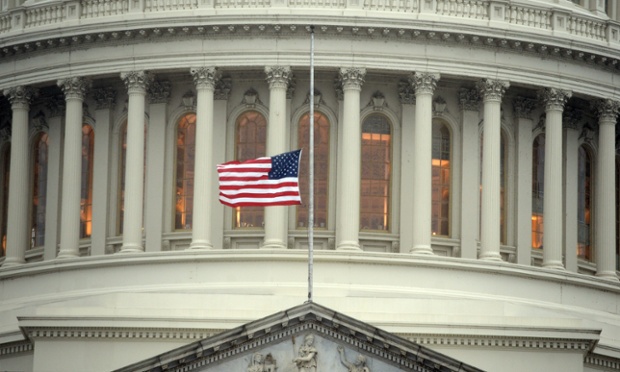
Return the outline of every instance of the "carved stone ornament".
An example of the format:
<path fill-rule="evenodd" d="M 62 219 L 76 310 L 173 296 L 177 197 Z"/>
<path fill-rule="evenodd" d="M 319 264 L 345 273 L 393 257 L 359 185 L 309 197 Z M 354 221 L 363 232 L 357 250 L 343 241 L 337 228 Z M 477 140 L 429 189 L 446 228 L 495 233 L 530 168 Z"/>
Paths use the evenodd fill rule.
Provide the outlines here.
<path fill-rule="evenodd" d="M 214 94 L 214 100 L 228 100 L 232 89 L 232 79 L 229 77 L 223 77 L 217 81 Z"/>
<path fill-rule="evenodd" d="M 433 110 L 435 114 L 442 114 L 447 111 L 447 103 L 446 101 L 443 97 L 439 96 L 437 98 L 433 100 Z"/>
<path fill-rule="evenodd" d="M 259 352 L 253 353 L 249 366 L 248 364 L 247 372 L 277 372 L 277 362 L 270 352 L 266 355 Z"/>
<path fill-rule="evenodd" d="M 315 107 L 319 107 L 321 104 L 325 104 L 322 98 L 322 94 L 319 90 L 315 89 L 314 91 L 313 98 L 313 102 Z M 310 104 L 310 94 L 309 91 L 306 95 L 306 100 L 305 98 L 304 104 Z"/>
<path fill-rule="evenodd" d="M 343 90 L 352 89 L 360 89 L 365 80 L 366 70 L 365 68 L 356 68 L 353 67 L 349 68 L 341 68 L 339 74 Z"/>
<path fill-rule="evenodd" d="M 409 81 L 414 89 L 416 95 L 421 94 L 430 94 L 432 95 L 436 88 L 438 82 L 440 78 L 440 74 L 436 73 L 422 72 L 415 72 L 409 76 Z"/>
<path fill-rule="evenodd" d="M 32 133 L 34 134 L 40 132 L 47 132 L 49 128 L 49 126 L 46 120 L 45 115 L 42 111 L 40 111 L 34 115 L 31 120 L 32 126 Z"/>
<path fill-rule="evenodd" d="M 571 91 L 552 88 L 546 88 L 539 91 L 538 94 L 539 99 L 544 103 L 546 111 L 553 110 L 563 110 L 565 105 L 568 100 L 572 95 Z"/>
<path fill-rule="evenodd" d="M 578 110 L 571 106 L 567 106 L 564 110 L 562 114 L 562 122 L 564 127 L 570 129 L 576 130 L 580 130 L 582 126 L 580 123 L 583 117 L 582 112 Z"/>
<path fill-rule="evenodd" d="M 615 122 L 620 112 L 620 102 L 615 100 L 607 99 L 601 99 L 599 100 L 595 100 L 592 104 L 598 115 L 600 120 L 611 121 Z"/>
<path fill-rule="evenodd" d="M 292 72 L 290 66 L 265 66 L 266 79 L 269 83 L 270 89 L 277 88 L 281 88 L 286 89 L 292 77 Z"/>
<path fill-rule="evenodd" d="M 503 96 L 510 85 L 508 81 L 488 79 L 483 79 L 476 84 L 476 85 L 484 101 L 501 101 Z"/>
<path fill-rule="evenodd" d="M 29 105 L 34 97 L 37 97 L 38 91 L 31 87 L 23 86 L 19 86 L 5 89 L 3 93 L 7 98 L 12 105 Z"/>
<path fill-rule="evenodd" d="M 416 104 L 415 92 L 410 82 L 402 78 L 398 83 L 398 89 L 399 99 L 401 104 L 409 104 L 413 105 Z"/>
<path fill-rule="evenodd" d="M 334 89 L 336 97 L 338 101 L 343 101 L 344 99 L 344 92 L 341 77 L 339 73 L 334 79 Z"/>
<path fill-rule="evenodd" d="M 84 100 L 86 94 L 92 83 L 92 80 L 82 77 L 71 77 L 73 78 L 62 79 L 57 81 L 57 85 L 61 88 L 67 100 L 72 99 Z"/>
<path fill-rule="evenodd" d="M 191 108 L 195 106 L 195 96 L 194 92 L 190 90 L 191 91 L 188 91 L 182 96 L 181 101 L 182 106 L 186 108 Z"/>
<path fill-rule="evenodd" d="M 589 123 L 585 123 L 582 129 L 580 134 L 579 139 L 586 143 L 591 143 L 594 141 L 595 135 L 595 126 Z"/>
<path fill-rule="evenodd" d="M 479 91 L 476 89 L 461 88 L 458 93 L 459 95 L 459 103 L 461 110 L 468 111 L 479 111 L 480 97 Z"/>
<path fill-rule="evenodd" d="M 147 88 L 154 79 L 153 75 L 145 71 L 132 71 L 128 72 L 121 72 L 120 76 L 124 83 L 130 93 L 134 92 L 141 93 L 145 93 Z"/>
<path fill-rule="evenodd" d="M 215 89 L 217 82 L 221 77 L 221 72 L 215 67 L 198 67 L 189 69 L 195 85 L 197 89 Z"/>
<path fill-rule="evenodd" d="M 4 142 L 9 141 L 10 141 L 12 132 L 11 127 L 11 122 L 7 119 L 0 127 L 0 141 Z"/>
<path fill-rule="evenodd" d="M 50 113 L 50 117 L 56 117 L 63 116 L 65 112 L 66 106 L 66 100 L 62 94 L 57 94 L 49 97 L 45 100 L 45 104 Z"/>
<path fill-rule="evenodd" d="M 297 83 L 296 79 L 294 75 L 292 75 L 289 81 L 289 82 L 286 93 L 286 99 L 292 99 L 294 96 L 295 91 L 297 84 Z"/>
<path fill-rule="evenodd" d="M 96 105 L 96 110 L 107 109 L 112 109 L 115 107 L 116 103 L 117 92 L 114 88 L 110 87 L 105 87 L 103 88 L 98 88 L 93 90 L 93 95 Z"/>
<path fill-rule="evenodd" d="M 384 107 L 387 107 L 387 103 L 386 103 L 384 94 L 380 91 L 376 91 L 372 96 L 369 105 L 372 105 L 373 109 L 373 110 L 378 111 L 383 110 Z"/>
<path fill-rule="evenodd" d="M 153 104 L 162 103 L 167 103 L 170 97 L 171 93 L 171 83 L 168 81 L 153 80 L 147 87 L 148 95 L 148 99 L 149 103 Z"/>
<path fill-rule="evenodd" d="M 245 92 L 243 101 L 241 102 L 244 104 L 248 107 L 255 107 L 256 103 L 260 101 L 258 97 L 258 93 L 255 89 L 251 88 Z"/>
<path fill-rule="evenodd" d="M 515 117 L 525 119 L 531 119 L 532 112 L 536 106 L 536 100 L 524 97 L 519 96 L 514 99 L 513 104 L 513 108 Z"/>

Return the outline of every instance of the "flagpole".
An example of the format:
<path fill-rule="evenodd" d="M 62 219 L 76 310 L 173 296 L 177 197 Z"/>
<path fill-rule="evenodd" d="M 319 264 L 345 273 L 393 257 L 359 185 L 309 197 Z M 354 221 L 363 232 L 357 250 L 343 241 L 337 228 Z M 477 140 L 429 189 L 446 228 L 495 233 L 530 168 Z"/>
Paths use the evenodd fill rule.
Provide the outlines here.
<path fill-rule="evenodd" d="M 313 250 L 314 228 L 314 26 L 310 25 L 311 36 L 310 59 L 310 91 L 309 95 L 310 101 L 309 124 L 309 181 L 308 222 L 308 302 L 313 302 Z"/>

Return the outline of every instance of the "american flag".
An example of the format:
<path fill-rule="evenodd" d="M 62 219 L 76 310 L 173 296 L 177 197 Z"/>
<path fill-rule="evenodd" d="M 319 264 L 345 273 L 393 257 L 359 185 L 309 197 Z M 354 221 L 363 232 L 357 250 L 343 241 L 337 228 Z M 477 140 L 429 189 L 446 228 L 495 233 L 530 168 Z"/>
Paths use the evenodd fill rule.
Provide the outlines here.
<path fill-rule="evenodd" d="M 221 203 L 232 207 L 247 206 L 274 206 L 297 205 L 301 204 L 298 178 L 301 149 L 271 157 L 263 157 L 242 162 L 232 161 L 217 165 L 217 169 L 219 176 L 219 199 Z"/>

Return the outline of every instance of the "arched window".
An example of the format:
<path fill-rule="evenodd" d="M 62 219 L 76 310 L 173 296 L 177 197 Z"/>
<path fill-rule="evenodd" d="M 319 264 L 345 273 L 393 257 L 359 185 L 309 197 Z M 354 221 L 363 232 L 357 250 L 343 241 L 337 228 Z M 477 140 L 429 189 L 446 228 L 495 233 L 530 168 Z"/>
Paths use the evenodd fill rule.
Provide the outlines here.
<path fill-rule="evenodd" d="M 124 215 L 125 186 L 126 166 L 127 132 L 127 119 L 120 128 L 121 135 L 119 157 L 119 175 L 118 198 L 117 230 L 119 235 L 123 233 Z M 146 172 L 147 162 L 146 154 L 147 140 L 147 126 L 145 123 L 144 128 L 144 159 L 143 178 Z"/>
<path fill-rule="evenodd" d="M 7 222 L 8 216 L 9 178 L 10 176 L 10 144 L 3 148 L 2 155 L 2 198 L 0 199 L 2 203 L 2 210 L 0 229 L 1 242 L 0 257 L 4 257 L 6 254 Z"/>
<path fill-rule="evenodd" d="M 175 192 L 176 201 L 175 214 L 175 230 L 188 230 L 192 228 L 194 185 L 195 143 L 196 137 L 196 113 L 189 113 L 180 118 L 177 126 L 176 143 L 176 155 Z"/>
<path fill-rule="evenodd" d="M 504 133 L 502 130 L 500 137 L 500 244 L 506 244 L 506 232 L 507 228 L 506 223 L 506 185 L 507 171 L 506 173 L 507 165 L 507 141 Z M 481 135 L 480 140 L 480 180 L 482 180 L 483 164 L 482 160 L 483 148 L 483 135 Z M 482 193 L 482 182 L 480 182 L 480 189 Z M 480 204 L 482 200 L 482 196 L 480 196 Z"/>
<path fill-rule="evenodd" d="M 360 222 L 361 230 L 384 231 L 390 231 L 390 222 L 391 156 L 391 125 L 386 116 L 379 114 L 372 114 L 365 118 L 362 125 L 361 164 Z"/>
<path fill-rule="evenodd" d="M 81 208 L 80 213 L 80 238 L 86 238 L 91 236 L 92 230 L 92 212 L 93 190 L 94 156 L 94 132 L 92 127 L 86 124 L 82 125 L 82 150 L 81 173 L 81 197 L 80 204 Z"/>
<path fill-rule="evenodd" d="M 266 156 L 266 138 L 267 122 L 264 116 L 260 113 L 256 111 L 247 111 L 240 115 L 236 122 L 235 153 L 235 159 L 239 161 L 244 161 L 260 157 Z M 264 207 L 237 207 L 234 216 L 234 228 L 262 228 L 264 224 Z"/>
<path fill-rule="evenodd" d="M 543 221 L 544 187 L 544 172 L 545 150 L 545 134 L 539 134 L 534 140 L 533 144 L 532 165 L 532 249 L 543 249 L 543 239 L 544 225 Z"/>
<path fill-rule="evenodd" d="M 445 123 L 434 121 L 432 131 L 432 230 L 432 235 L 445 236 L 450 236 L 449 216 L 450 210 L 451 162 L 451 136 L 450 131 Z"/>
<path fill-rule="evenodd" d="M 324 228 L 327 226 L 328 208 L 329 182 L 329 162 L 330 126 L 328 118 L 323 114 L 315 111 L 314 116 L 314 223 L 316 228 Z M 301 159 L 299 176 L 301 199 L 304 204 L 297 207 L 297 226 L 302 228 L 308 226 L 308 213 L 309 187 L 308 183 L 309 175 L 308 169 L 309 163 L 309 134 L 310 117 L 308 112 L 301 117 L 299 124 L 298 141 L 298 147 L 303 149 L 304 154 Z"/>
<path fill-rule="evenodd" d="M 578 208 L 577 212 L 578 222 L 578 240 L 577 253 L 579 258 L 591 261 L 594 259 L 591 243 L 592 225 L 591 226 L 592 206 L 593 177 L 592 168 L 592 157 L 589 151 L 583 145 L 579 147 L 578 160 Z"/>
<path fill-rule="evenodd" d="M 48 135 L 45 133 L 40 133 L 34 142 L 33 151 L 33 174 L 31 218 L 31 248 L 43 246 L 45 241 L 45 222 L 47 190 L 48 152 Z"/>

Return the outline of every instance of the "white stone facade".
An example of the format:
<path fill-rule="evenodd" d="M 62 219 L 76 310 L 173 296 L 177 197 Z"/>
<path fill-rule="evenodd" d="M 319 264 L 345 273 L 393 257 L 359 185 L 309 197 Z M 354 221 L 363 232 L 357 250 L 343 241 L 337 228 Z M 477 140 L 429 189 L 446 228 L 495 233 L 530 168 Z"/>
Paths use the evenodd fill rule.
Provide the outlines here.
<path fill-rule="evenodd" d="M 0 268 L 0 370 L 47 371 L 113 370 L 305 302 L 307 295 L 307 229 L 298 223 L 296 207 L 275 207 L 265 213 L 264 227 L 235 228 L 235 210 L 217 203 L 217 164 L 237 158 L 236 120 L 250 110 L 267 118 L 266 151 L 270 156 L 299 147 L 299 123 L 308 111 L 310 26 L 315 30 L 315 109 L 329 121 L 328 165 L 326 220 L 314 232 L 314 298 L 318 303 L 487 371 L 591 371 L 620 369 L 620 283 L 618 279 L 617 162 L 616 128 L 620 98 L 620 3 L 616 0 L 549 1 L 413 0 L 211 0 L 185 1 L 117 0 L 35 1 L 3 0 L 0 4 L 0 179 L 7 237 Z M 360 222 L 364 195 L 359 179 L 367 160 L 359 150 L 363 121 L 378 114 L 390 125 L 389 182 L 384 221 L 369 227 Z M 175 228 L 177 127 L 185 114 L 196 114 L 196 167 L 194 171 L 193 229 Z M 434 235 L 431 226 L 433 123 L 441 123 L 449 134 L 449 198 L 445 210 L 446 232 Z M 94 131 L 91 231 L 80 240 L 80 130 L 87 123 Z M 34 149 L 41 132 L 47 135 L 43 245 L 30 233 L 33 219 Z M 580 148 L 586 148 L 590 157 L 588 228 L 581 226 Z M 534 141 L 544 133 L 544 201 L 532 192 Z M 536 208 L 544 210 L 544 248 L 532 249 L 532 218 Z M 589 255 L 577 255 L 585 230 L 588 236 Z M 122 127 L 127 123 L 127 147 L 122 146 Z M 124 201 L 119 200 L 121 180 L 126 184 Z M 125 174 L 119 162 L 126 157 Z"/>

